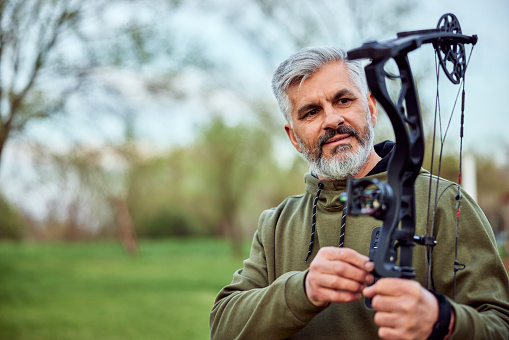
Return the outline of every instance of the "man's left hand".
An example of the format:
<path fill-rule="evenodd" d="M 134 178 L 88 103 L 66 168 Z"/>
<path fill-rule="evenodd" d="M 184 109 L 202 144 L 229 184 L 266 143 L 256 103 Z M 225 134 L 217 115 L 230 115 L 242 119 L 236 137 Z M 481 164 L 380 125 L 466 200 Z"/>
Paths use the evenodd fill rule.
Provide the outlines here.
<path fill-rule="evenodd" d="M 372 298 L 372 307 L 376 312 L 374 320 L 379 327 L 378 335 L 384 339 L 427 339 L 432 332 L 433 326 L 437 320 L 439 311 L 438 302 L 434 295 L 424 288 L 418 282 L 410 280 L 395 278 L 381 278 L 375 284 L 364 289 L 363 293 L 365 297 Z"/>

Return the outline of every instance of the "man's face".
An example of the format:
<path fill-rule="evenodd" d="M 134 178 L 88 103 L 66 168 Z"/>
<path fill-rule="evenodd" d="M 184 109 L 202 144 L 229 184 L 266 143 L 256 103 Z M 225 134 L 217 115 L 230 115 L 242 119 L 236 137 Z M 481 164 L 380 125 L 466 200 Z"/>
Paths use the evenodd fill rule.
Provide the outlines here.
<path fill-rule="evenodd" d="M 359 88 L 350 80 L 347 67 L 343 62 L 333 62 L 323 66 L 312 76 L 308 78 L 301 84 L 295 84 L 288 88 L 287 93 L 292 104 L 292 125 L 286 124 L 285 129 L 294 147 L 305 156 L 310 163 L 311 170 L 317 173 L 318 177 L 333 179 L 355 177 L 359 172 L 366 162 L 372 149 L 373 127 L 376 123 L 376 104 L 372 95 L 364 96 Z"/>

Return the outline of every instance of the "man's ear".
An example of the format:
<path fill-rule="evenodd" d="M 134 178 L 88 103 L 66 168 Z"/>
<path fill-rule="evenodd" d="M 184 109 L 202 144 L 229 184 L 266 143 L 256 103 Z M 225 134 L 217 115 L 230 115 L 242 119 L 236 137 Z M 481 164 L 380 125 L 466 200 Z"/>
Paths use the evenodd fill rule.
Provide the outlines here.
<path fill-rule="evenodd" d="M 292 144 L 300 154 L 302 151 L 297 140 L 294 132 L 293 129 L 289 123 L 286 123 L 284 127 L 287 134 Z"/>
<path fill-rule="evenodd" d="M 373 94 L 372 93 L 368 93 L 367 96 L 367 100 L 368 106 L 370 113 L 371 118 L 373 127 L 376 126 L 377 118 L 377 109 L 376 100 Z"/>

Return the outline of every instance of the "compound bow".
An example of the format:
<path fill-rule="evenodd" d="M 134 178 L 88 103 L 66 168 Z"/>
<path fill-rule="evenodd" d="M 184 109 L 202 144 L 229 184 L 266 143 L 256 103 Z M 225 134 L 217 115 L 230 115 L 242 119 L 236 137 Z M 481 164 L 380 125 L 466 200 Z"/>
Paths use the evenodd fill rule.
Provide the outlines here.
<path fill-rule="evenodd" d="M 415 180 L 421 168 L 424 156 L 424 137 L 419 102 L 407 54 L 424 44 L 431 43 L 435 50 L 442 69 L 452 83 L 459 84 L 464 78 L 467 65 L 465 53 L 465 44 L 476 45 L 477 35 L 469 36 L 463 35 L 457 18 L 452 14 L 445 14 L 440 19 L 436 29 L 414 31 L 398 33 L 397 38 L 382 42 L 372 41 L 348 52 L 348 59 L 370 58 L 372 62 L 365 67 L 366 78 L 370 89 L 376 99 L 384 108 L 392 124 L 395 136 L 395 148 L 388 167 L 387 183 L 374 179 L 365 178 L 348 180 L 347 191 L 343 199 L 347 205 L 348 215 L 370 215 L 383 221 L 378 241 L 378 247 L 370 252 L 370 258 L 374 261 L 375 267 L 374 271 L 375 277 L 413 278 L 416 274 L 412 264 L 412 252 L 415 244 L 426 245 L 430 250 L 437 243 L 432 235 L 415 236 L 416 213 L 415 202 Z M 396 78 L 401 82 L 401 88 L 396 102 L 392 102 L 385 80 Z M 399 70 L 399 75 L 395 76 L 386 72 L 384 67 L 389 60 L 394 60 Z M 455 264 L 455 272 L 461 268 L 456 255 Z M 459 179 L 457 199 L 461 199 Z M 459 200 L 457 206 L 457 217 L 459 220 Z"/>

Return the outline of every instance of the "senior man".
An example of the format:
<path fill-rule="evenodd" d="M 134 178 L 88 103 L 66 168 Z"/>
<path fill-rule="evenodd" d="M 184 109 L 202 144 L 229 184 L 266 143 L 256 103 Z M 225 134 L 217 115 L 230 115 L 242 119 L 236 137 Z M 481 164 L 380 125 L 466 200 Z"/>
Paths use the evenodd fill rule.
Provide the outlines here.
<path fill-rule="evenodd" d="M 456 225 L 455 203 L 456 185 L 439 178 L 437 218 L 435 229 L 438 244 L 433 253 L 432 292 L 425 288 L 425 250 L 421 246 L 414 250 L 415 279 L 381 278 L 373 285 L 373 263 L 367 258 L 372 230 L 381 224 L 372 217 L 345 217 L 339 195 L 346 190 L 347 178 L 371 177 L 386 181 L 388 163 L 395 143 L 387 141 L 373 146 L 373 128 L 378 120 L 375 98 L 368 91 L 362 67 L 358 61 L 347 60 L 345 52 L 337 48 L 305 48 L 291 56 L 280 65 L 273 76 L 273 90 L 281 110 L 287 121 L 284 127 L 291 143 L 309 162 L 309 173 L 305 175 L 305 192 L 301 195 L 289 197 L 278 206 L 262 213 L 253 241 L 250 256 L 234 275 L 232 283 L 220 290 L 210 315 L 211 337 L 215 339 L 373 339 L 378 337 L 386 339 L 509 339 L 509 284 L 507 274 L 500 259 L 491 227 L 477 204 L 465 192 L 462 204 L 462 224 L 459 256 L 467 267 L 458 274 L 456 298 L 452 301 L 454 248 Z M 415 183 L 417 215 L 416 232 L 424 234 L 427 217 L 422 212 L 428 199 L 429 173 L 422 169 Z M 373 310 L 365 306 L 362 295 L 372 298 Z"/>

